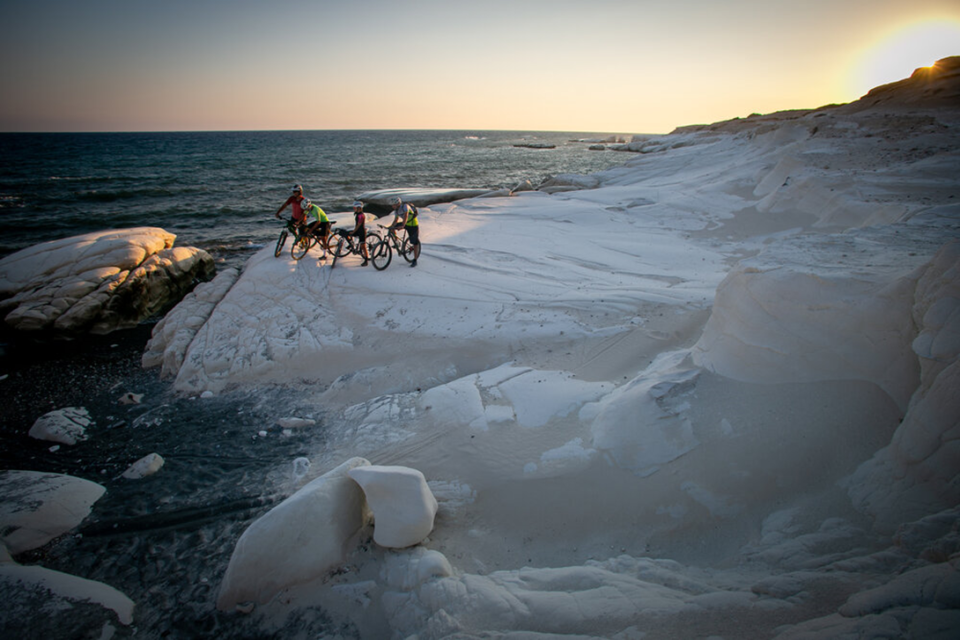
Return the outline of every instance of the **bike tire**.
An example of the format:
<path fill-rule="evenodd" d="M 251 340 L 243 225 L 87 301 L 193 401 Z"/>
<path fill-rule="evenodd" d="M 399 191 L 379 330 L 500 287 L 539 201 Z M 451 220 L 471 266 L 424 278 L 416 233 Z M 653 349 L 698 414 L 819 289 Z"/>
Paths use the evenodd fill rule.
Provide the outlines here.
<path fill-rule="evenodd" d="M 368 256 L 372 257 L 372 252 L 376 245 L 383 241 L 377 236 L 368 234 L 364 242 L 367 247 Z"/>
<path fill-rule="evenodd" d="M 392 259 L 392 250 L 389 244 L 385 241 L 379 241 L 370 251 L 370 258 L 376 270 L 381 271 L 385 269 L 389 266 Z"/>
<path fill-rule="evenodd" d="M 339 234 L 337 236 L 337 242 L 330 247 L 330 251 L 334 254 L 335 257 L 342 258 L 348 255 L 351 251 L 351 246 L 348 240 Z"/>
<path fill-rule="evenodd" d="M 275 257 L 279 257 L 281 254 L 287 238 L 288 236 L 288 230 L 282 230 L 279 235 L 275 250 Z"/>
<path fill-rule="evenodd" d="M 409 238 L 404 238 L 401 248 L 401 254 L 408 263 L 411 263 L 419 258 L 421 247 L 419 243 L 415 246 L 411 245 Z"/>
<path fill-rule="evenodd" d="M 326 250 L 331 253 L 333 253 L 340 238 L 336 233 L 330 232 L 327 237 L 326 244 Z"/>
<path fill-rule="evenodd" d="M 294 260 L 299 260 L 305 256 L 316 241 L 316 239 L 309 236 L 301 236 L 296 238 L 291 248 L 291 255 Z"/>

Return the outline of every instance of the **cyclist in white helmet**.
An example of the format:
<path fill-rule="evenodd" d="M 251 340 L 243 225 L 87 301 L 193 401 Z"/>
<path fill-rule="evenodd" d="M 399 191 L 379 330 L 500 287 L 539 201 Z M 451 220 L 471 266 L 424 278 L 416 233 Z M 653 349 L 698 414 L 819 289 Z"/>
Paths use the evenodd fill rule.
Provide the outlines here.
<path fill-rule="evenodd" d="M 307 232 L 319 238 L 319 243 L 322 251 L 321 262 L 326 261 L 326 251 L 329 237 L 330 223 L 326 213 L 317 205 L 306 199 L 304 199 L 302 204 L 305 222 L 308 225 Z"/>
<path fill-rule="evenodd" d="M 363 211 L 364 203 L 358 200 L 353 203 L 353 208 L 355 219 L 355 227 L 352 233 L 358 240 L 363 260 L 361 266 L 368 266 L 369 256 L 368 249 L 366 242 L 365 215 Z"/>
<path fill-rule="evenodd" d="M 416 208 L 409 204 L 404 204 L 399 196 L 395 196 L 391 200 L 394 216 L 394 221 L 389 228 L 394 230 L 405 229 L 415 257 L 410 264 L 411 268 L 417 266 L 417 257 L 420 253 L 418 213 Z"/>

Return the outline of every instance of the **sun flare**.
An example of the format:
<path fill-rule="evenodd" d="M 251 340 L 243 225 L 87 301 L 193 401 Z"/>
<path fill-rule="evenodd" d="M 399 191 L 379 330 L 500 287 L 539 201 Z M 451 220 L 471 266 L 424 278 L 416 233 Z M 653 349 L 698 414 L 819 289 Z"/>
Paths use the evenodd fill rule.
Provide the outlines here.
<path fill-rule="evenodd" d="M 951 20 L 929 20 L 908 25 L 886 34 L 865 50 L 860 56 L 851 73 L 850 88 L 859 98 L 873 88 L 909 77 L 918 68 L 931 66 L 938 60 L 945 57 L 960 55 L 960 21 Z"/>

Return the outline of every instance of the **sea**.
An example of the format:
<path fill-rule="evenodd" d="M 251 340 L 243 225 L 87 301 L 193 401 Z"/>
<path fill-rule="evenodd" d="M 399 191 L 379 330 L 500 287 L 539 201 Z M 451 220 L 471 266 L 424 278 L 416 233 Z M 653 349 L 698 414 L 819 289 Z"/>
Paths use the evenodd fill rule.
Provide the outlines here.
<path fill-rule="evenodd" d="M 368 130 L 328 131 L 165 132 L 154 133 L 0 133 L 0 257 L 41 242 L 103 229 L 157 226 L 177 235 L 177 245 L 205 248 L 221 263 L 236 265 L 277 235 L 278 223 L 273 214 L 289 195 L 294 184 L 302 184 L 305 195 L 329 213 L 346 212 L 358 195 L 374 190 L 400 188 L 511 188 L 528 179 L 534 186 L 556 173 L 592 173 L 626 162 L 627 154 L 589 149 L 612 134 L 583 132 Z"/>
<path fill-rule="evenodd" d="M 156 369 L 143 370 L 140 359 L 157 318 L 136 328 L 69 342 L 46 342 L 0 332 L 0 486 L 7 469 L 66 474 L 95 482 L 107 489 L 80 526 L 38 549 L 18 554 L 15 561 L 98 581 L 119 590 L 136 603 L 133 625 L 124 625 L 95 605 L 76 603 L 58 607 L 40 590 L 6 600 L 0 622 L 0 637 L 72 638 L 99 637 L 154 639 L 215 637 L 224 640 L 258 638 L 363 637 L 335 611 L 316 607 L 300 609 L 265 634 L 257 616 L 217 611 L 215 604 L 220 582 L 238 538 L 249 525 L 299 487 L 306 465 L 328 438 L 325 410 L 299 389 L 264 384 L 200 399 L 176 394 Z M 627 162 L 628 154 L 588 149 L 609 134 L 567 132 L 457 131 L 293 131 L 283 132 L 0 134 L 0 257 L 38 243 L 92 231 L 148 225 L 177 233 L 177 244 L 204 248 L 223 266 L 239 266 L 277 235 L 280 225 L 273 215 L 297 183 L 328 212 L 347 211 L 359 193 L 388 188 L 504 188 L 528 180 L 535 185 L 557 173 L 587 174 Z M 80 406 L 90 413 L 86 440 L 72 447 L 29 438 L 28 429 L 46 412 Z M 164 467 L 151 477 L 135 482 L 121 476 L 130 464 L 153 452 L 164 458 Z M 277 427 L 279 417 L 313 418 L 317 425 L 288 434 Z M 555 145 L 551 149 L 514 145 Z M 35 615 L 57 609 L 61 615 Z"/>

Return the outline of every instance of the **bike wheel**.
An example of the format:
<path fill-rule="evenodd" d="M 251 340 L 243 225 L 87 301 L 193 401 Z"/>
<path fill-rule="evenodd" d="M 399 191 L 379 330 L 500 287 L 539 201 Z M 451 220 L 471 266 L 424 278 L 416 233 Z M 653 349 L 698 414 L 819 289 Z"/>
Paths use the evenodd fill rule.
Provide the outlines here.
<path fill-rule="evenodd" d="M 338 242 L 340 238 L 336 233 L 331 232 L 328 235 L 326 242 L 326 250 L 332 254 L 335 250 Z"/>
<path fill-rule="evenodd" d="M 392 259 L 392 250 L 389 243 L 380 240 L 374 247 L 370 249 L 370 255 L 374 268 L 381 271 L 388 267 Z"/>
<path fill-rule="evenodd" d="M 331 268 L 335 267 L 338 258 L 347 255 L 349 252 L 349 248 L 345 239 L 338 236 L 336 245 L 331 250 L 333 257 L 331 265 Z"/>
<path fill-rule="evenodd" d="M 291 254 L 294 260 L 300 260 L 303 256 L 307 254 L 310 249 L 316 241 L 316 239 L 310 236 L 299 236 L 294 242 L 291 248 Z"/>
<path fill-rule="evenodd" d="M 288 236 L 288 230 L 282 230 L 279 235 L 275 250 L 275 257 L 279 257 L 282 252 L 285 243 Z"/>
<path fill-rule="evenodd" d="M 409 238 L 404 238 L 401 249 L 401 254 L 408 263 L 411 263 L 419 258 L 421 246 L 419 243 L 415 246 L 410 244 Z"/>
<path fill-rule="evenodd" d="M 373 254 L 373 250 L 382 240 L 377 236 L 367 235 L 364 242 L 366 244 L 368 255 L 372 258 Z"/>
<path fill-rule="evenodd" d="M 349 254 L 351 250 L 351 245 L 344 236 L 336 235 L 336 243 L 331 243 L 330 250 L 334 255 L 336 257 L 342 258 Z"/>

